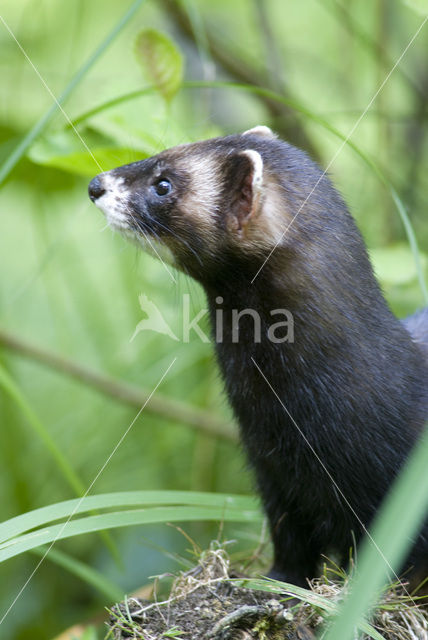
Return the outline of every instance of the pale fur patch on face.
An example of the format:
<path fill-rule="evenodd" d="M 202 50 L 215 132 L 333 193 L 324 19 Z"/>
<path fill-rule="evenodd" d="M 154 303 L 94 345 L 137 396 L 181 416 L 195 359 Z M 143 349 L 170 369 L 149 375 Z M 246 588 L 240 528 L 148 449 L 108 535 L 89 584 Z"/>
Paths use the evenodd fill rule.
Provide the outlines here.
<path fill-rule="evenodd" d="M 180 201 L 180 210 L 192 220 L 206 242 L 215 244 L 215 239 L 212 234 L 215 228 L 215 218 L 218 214 L 219 210 L 220 186 L 220 169 L 219 162 L 215 157 L 208 155 L 205 156 L 198 154 L 193 156 L 189 160 L 183 159 L 181 162 L 184 169 L 188 169 L 190 162 L 191 166 L 190 179 L 191 181 L 186 193 Z M 176 165 L 179 166 L 180 162 L 179 160 Z"/>
<path fill-rule="evenodd" d="M 261 212 L 259 218 L 259 228 L 264 228 L 264 232 L 269 239 L 269 243 L 275 245 L 280 241 L 288 225 L 291 218 L 290 214 L 286 209 L 281 186 L 275 181 L 268 181 L 265 188 L 264 199 Z"/>
<path fill-rule="evenodd" d="M 120 231 L 126 231 L 129 227 L 129 218 L 127 214 L 127 203 L 129 195 L 129 190 L 125 187 L 123 178 L 113 176 L 108 172 L 98 175 L 105 193 L 95 201 L 95 205 L 102 210 L 106 217 L 108 224 L 112 227 Z"/>

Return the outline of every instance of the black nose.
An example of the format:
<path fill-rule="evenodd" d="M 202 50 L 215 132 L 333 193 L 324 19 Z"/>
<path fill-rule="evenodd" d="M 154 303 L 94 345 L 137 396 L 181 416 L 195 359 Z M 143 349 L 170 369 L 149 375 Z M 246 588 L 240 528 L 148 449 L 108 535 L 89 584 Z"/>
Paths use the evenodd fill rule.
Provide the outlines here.
<path fill-rule="evenodd" d="M 94 202 L 105 193 L 105 190 L 102 185 L 100 178 L 97 175 L 90 183 L 88 189 L 88 191 L 90 199 Z"/>

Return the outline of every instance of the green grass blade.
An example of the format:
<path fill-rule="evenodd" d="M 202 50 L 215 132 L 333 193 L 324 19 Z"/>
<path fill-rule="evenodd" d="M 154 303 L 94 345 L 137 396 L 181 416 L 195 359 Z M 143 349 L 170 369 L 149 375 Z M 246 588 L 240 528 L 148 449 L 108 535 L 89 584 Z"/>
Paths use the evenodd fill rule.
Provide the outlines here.
<path fill-rule="evenodd" d="M 140 97 L 146 95 L 154 94 L 157 90 L 151 85 L 143 88 L 114 98 L 92 108 L 74 119 L 66 125 L 66 129 L 76 126 L 90 118 L 104 111 L 114 107 L 120 104 Z"/>
<path fill-rule="evenodd" d="M 428 510 L 428 475 L 426 471 L 428 456 L 428 429 L 407 463 L 403 472 L 397 480 L 371 530 L 371 534 L 378 548 L 382 550 L 383 559 L 373 544 L 366 538 L 360 551 L 358 565 L 355 575 L 350 582 L 350 594 L 341 607 L 337 618 L 325 636 L 325 640 L 354 640 L 354 630 L 360 623 L 378 597 L 386 580 L 384 557 L 392 568 L 397 569 L 405 558 L 408 547 L 421 525 Z"/>
<path fill-rule="evenodd" d="M 144 0 L 135 0 L 128 10 L 117 23 L 111 31 L 77 72 L 55 102 L 24 137 L 0 167 L 0 184 L 3 182 L 19 161 L 33 142 L 46 127 L 59 108 L 63 105 L 89 70 L 110 45 L 115 38 L 137 11 Z"/>
<path fill-rule="evenodd" d="M 64 455 L 58 447 L 48 431 L 31 407 L 22 393 L 12 378 L 4 368 L 0 364 L 0 386 L 13 400 L 19 408 L 33 431 L 43 442 L 50 453 L 62 475 L 73 490 L 78 495 L 83 495 L 85 491 L 84 485 Z"/>
<path fill-rule="evenodd" d="M 45 557 L 59 566 L 65 569 L 96 589 L 111 602 L 120 602 L 124 596 L 124 591 L 98 571 L 92 568 L 86 564 L 59 550 L 54 548 L 50 549 L 47 555 L 48 547 L 40 547 L 31 550 L 32 553 L 40 557 Z"/>
<path fill-rule="evenodd" d="M 257 510 L 258 503 L 254 497 L 237 495 L 218 494 L 203 492 L 169 491 L 128 491 L 88 496 L 83 499 L 72 499 L 40 508 L 12 518 L 0 524 L 0 543 L 37 527 L 74 515 L 97 510 L 110 509 L 117 507 L 164 505 L 182 505 L 221 508 L 225 511 L 230 508 L 246 510 Z"/>
<path fill-rule="evenodd" d="M 278 581 L 255 579 L 243 580 L 239 579 L 232 582 L 243 588 L 259 590 L 277 594 L 280 595 L 285 593 L 291 596 L 295 596 L 303 602 L 307 602 L 313 607 L 322 611 L 328 617 L 338 612 L 339 605 L 331 599 L 323 596 L 310 590 L 291 584 Z M 360 629 L 368 635 L 374 640 L 385 640 L 370 624 L 364 621 L 360 625 Z"/>
<path fill-rule="evenodd" d="M 42 441 L 52 457 L 65 480 L 77 495 L 82 496 L 86 490 L 84 485 L 68 461 L 66 457 L 58 447 L 49 432 L 33 410 L 20 390 L 6 370 L 0 364 L 0 387 L 9 395 L 19 408 L 33 431 Z M 119 567 L 121 562 L 117 549 L 107 533 L 102 532 L 100 535 Z"/>
<path fill-rule="evenodd" d="M 258 590 L 278 594 L 294 595 L 301 600 L 306 602 L 330 615 L 338 612 L 338 605 L 334 601 L 306 588 L 300 587 L 293 584 L 266 578 L 265 579 L 251 578 L 249 579 L 237 579 L 232 581 L 238 586 L 244 588 Z"/>
<path fill-rule="evenodd" d="M 194 521 L 209 521 L 260 522 L 263 516 L 259 510 L 247 510 L 232 508 L 216 507 L 170 506 L 168 507 L 153 507 L 145 509 L 125 510 L 97 515 L 93 515 L 40 529 L 8 541 L 0 546 L 0 562 L 4 561 L 31 549 L 63 539 L 104 530 L 145 524 Z"/>

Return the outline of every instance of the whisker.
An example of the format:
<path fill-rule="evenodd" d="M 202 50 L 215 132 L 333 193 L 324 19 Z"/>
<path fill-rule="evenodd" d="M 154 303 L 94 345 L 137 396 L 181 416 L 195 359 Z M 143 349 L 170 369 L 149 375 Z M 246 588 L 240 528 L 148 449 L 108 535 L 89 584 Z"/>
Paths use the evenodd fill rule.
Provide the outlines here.
<path fill-rule="evenodd" d="M 155 229 L 147 224 L 140 216 L 135 216 L 127 201 L 120 197 L 120 202 L 126 212 L 129 216 L 133 224 L 132 225 L 136 231 L 140 232 L 164 265 L 174 282 L 176 282 L 176 280 L 170 271 L 166 266 L 156 250 L 150 241 L 150 236 L 154 236 L 158 242 L 162 243 L 162 241 Z M 184 240 L 174 233 L 174 231 L 161 223 L 158 220 L 152 219 L 150 221 L 155 223 L 169 233 L 180 242 L 186 246 L 195 257 L 201 266 L 203 264 L 202 260 L 195 250 Z"/>
<path fill-rule="evenodd" d="M 201 258 L 189 243 L 180 237 L 171 229 L 165 225 L 164 225 L 154 218 L 153 221 L 154 222 L 162 228 L 164 229 L 185 246 L 188 248 L 198 261 L 201 266 L 203 263 Z"/>
<path fill-rule="evenodd" d="M 141 217 L 136 217 L 133 212 L 127 201 L 120 197 L 120 202 L 131 219 L 133 221 L 135 228 L 141 232 L 146 240 L 149 241 L 150 234 L 153 234 L 158 241 L 163 242 L 154 229 L 148 226 Z M 171 229 L 157 220 L 153 218 L 150 220 L 169 233 L 186 247 L 195 257 L 202 267 L 203 262 L 201 258 L 191 245 L 186 241 L 180 237 Z"/>

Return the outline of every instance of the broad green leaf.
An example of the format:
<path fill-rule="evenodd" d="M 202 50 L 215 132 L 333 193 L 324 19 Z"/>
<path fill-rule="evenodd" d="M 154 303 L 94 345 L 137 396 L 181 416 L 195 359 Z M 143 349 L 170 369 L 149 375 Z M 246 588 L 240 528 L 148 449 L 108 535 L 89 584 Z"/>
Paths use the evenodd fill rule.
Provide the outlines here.
<path fill-rule="evenodd" d="M 370 255 L 374 266 L 375 272 L 380 281 L 389 284 L 396 285 L 405 284 L 417 279 L 418 275 L 416 266 L 413 254 L 409 246 L 402 244 L 397 244 L 392 246 L 370 250 Z M 422 253 L 419 253 L 422 268 L 426 270 L 427 258 Z"/>
<path fill-rule="evenodd" d="M 183 71 L 183 60 L 180 52 L 175 45 L 165 34 L 153 29 L 146 29 L 138 35 L 136 43 L 136 55 L 147 76 L 166 101 L 170 101 L 178 91 L 182 83 Z"/>
<path fill-rule="evenodd" d="M 85 176 L 92 176 L 96 174 L 150 155 L 139 150 L 137 158 L 135 149 L 115 147 L 115 142 L 99 133 L 89 129 L 82 132 L 80 140 L 73 131 L 69 129 L 50 134 L 36 141 L 29 150 L 28 157 L 35 163 L 58 168 L 73 173 Z"/>

